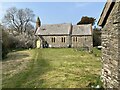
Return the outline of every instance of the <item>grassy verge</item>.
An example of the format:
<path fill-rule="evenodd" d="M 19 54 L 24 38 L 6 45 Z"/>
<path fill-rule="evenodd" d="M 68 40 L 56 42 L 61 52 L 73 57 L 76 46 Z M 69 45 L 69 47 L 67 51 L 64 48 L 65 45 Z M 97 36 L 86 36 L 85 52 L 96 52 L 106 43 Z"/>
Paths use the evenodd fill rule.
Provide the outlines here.
<path fill-rule="evenodd" d="M 102 53 L 101 54 L 101 50 L 100 50 L 95 47 L 92 49 L 94 55 L 97 57 L 101 57 Z"/>
<path fill-rule="evenodd" d="M 18 58 L 17 60 L 5 61 L 3 63 L 3 87 L 12 87 L 17 88 L 21 87 L 34 88 L 83 88 L 95 84 L 93 85 L 101 84 L 100 79 L 100 74 L 101 68 L 100 57 L 97 57 L 93 54 L 87 53 L 89 52 L 80 51 L 76 51 L 71 48 L 55 49 L 57 48 L 51 49 L 52 48 L 49 48 L 45 49 L 37 49 L 31 50 L 19 51 L 16 53 L 25 53 L 30 55 L 22 58 Z M 10 73 L 6 73 L 9 71 L 14 72 L 14 74 Z M 7 68 L 8 62 L 9 64 L 9 68 Z M 16 63 L 16 67 L 11 65 L 15 65 Z M 15 72 L 15 70 L 18 70 L 18 72 Z"/>

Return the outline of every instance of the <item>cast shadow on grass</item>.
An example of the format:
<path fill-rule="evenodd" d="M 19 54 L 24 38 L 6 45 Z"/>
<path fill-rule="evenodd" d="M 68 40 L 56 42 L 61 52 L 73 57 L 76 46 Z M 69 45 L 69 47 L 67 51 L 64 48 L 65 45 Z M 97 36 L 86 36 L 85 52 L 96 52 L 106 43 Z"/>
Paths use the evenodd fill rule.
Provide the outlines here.
<path fill-rule="evenodd" d="M 12 52 L 8 54 L 6 58 L 2 60 L 3 62 L 11 60 L 17 60 L 29 57 L 29 54 L 20 52 L 18 53 L 19 52 L 15 53 L 17 52 Z"/>
<path fill-rule="evenodd" d="M 37 86 L 42 87 L 46 87 L 43 85 L 44 81 L 44 80 L 39 78 L 41 77 L 41 76 L 48 71 L 52 70 L 51 69 L 49 62 L 50 61 L 45 60 L 42 56 L 42 52 L 39 51 L 39 53 L 37 51 L 36 49 L 36 51 L 34 50 L 36 52 L 33 52 L 34 56 L 33 54 L 33 59 L 32 59 L 27 67 L 28 67 L 28 68 L 11 77 L 11 78 L 6 79 L 8 80 L 3 81 L 3 88 L 36 88 Z M 37 54 L 37 53 L 39 54 L 37 55 Z M 39 56 L 37 57 L 35 56 Z"/>

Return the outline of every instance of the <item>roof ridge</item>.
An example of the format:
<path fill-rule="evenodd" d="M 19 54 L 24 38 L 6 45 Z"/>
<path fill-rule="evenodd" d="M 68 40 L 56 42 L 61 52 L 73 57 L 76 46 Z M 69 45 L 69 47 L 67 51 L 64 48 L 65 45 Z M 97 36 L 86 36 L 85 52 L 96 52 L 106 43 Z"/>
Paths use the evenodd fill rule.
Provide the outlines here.
<path fill-rule="evenodd" d="M 73 23 L 60 23 L 58 24 L 44 24 L 41 26 L 52 25 L 64 25 L 68 24 L 69 25 Z"/>

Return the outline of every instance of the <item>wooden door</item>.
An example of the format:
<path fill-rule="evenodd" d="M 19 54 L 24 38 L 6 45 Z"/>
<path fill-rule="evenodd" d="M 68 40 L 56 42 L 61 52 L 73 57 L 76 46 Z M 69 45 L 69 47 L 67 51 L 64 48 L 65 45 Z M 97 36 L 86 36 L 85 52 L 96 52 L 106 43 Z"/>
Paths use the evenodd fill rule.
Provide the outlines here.
<path fill-rule="evenodd" d="M 36 48 L 40 48 L 41 43 L 39 39 L 36 41 Z"/>

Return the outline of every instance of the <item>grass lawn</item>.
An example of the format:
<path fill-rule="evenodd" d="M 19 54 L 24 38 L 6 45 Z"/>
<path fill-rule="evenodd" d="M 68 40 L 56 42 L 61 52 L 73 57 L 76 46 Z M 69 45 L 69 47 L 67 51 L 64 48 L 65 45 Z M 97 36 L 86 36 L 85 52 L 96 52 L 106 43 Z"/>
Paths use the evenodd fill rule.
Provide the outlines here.
<path fill-rule="evenodd" d="M 100 57 L 90 53 L 83 51 L 77 51 L 71 48 L 64 48 L 60 49 L 56 48 L 47 48 L 45 49 L 36 49 L 19 51 L 13 52 L 8 54 L 8 58 L 4 61 L 2 62 L 3 70 L 3 80 L 2 84 L 3 88 L 23 88 L 21 87 L 30 88 L 82 88 L 86 87 L 91 83 L 100 84 L 100 80 L 101 66 Z"/>

